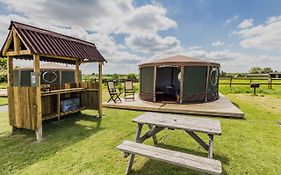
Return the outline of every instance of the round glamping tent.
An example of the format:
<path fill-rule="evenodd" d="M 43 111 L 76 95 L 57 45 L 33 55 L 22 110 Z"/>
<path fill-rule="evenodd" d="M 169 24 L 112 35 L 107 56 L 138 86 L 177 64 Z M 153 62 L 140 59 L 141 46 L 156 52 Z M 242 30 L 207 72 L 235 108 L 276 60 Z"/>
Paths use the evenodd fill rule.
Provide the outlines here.
<path fill-rule="evenodd" d="M 200 103 L 212 101 L 217 100 L 219 97 L 218 89 L 219 79 L 219 72 L 220 64 L 212 62 L 208 62 L 199 60 L 184 56 L 178 55 L 163 59 L 149 62 L 140 65 L 140 97 L 142 100 L 155 102 L 158 101 L 173 101 L 179 103 Z"/>

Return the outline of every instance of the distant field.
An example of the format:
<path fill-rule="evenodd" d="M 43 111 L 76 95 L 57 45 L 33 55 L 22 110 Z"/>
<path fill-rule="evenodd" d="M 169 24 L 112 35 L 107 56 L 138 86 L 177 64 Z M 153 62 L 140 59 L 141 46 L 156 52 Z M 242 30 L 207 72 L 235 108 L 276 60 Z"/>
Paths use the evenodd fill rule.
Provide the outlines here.
<path fill-rule="evenodd" d="M 8 103 L 8 99 L 3 97 L 0 97 L 0 106 L 7 105 Z"/>

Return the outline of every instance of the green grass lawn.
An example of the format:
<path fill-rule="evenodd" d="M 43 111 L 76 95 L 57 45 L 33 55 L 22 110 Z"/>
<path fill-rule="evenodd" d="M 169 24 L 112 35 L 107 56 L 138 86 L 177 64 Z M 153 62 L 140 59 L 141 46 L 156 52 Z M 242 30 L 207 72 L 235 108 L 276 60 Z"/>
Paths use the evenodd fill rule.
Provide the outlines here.
<path fill-rule="evenodd" d="M 66 117 L 60 121 L 49 121 L 43 124 L 43 132 L 45 140 L 39 144 L 34 142 L 35 137 L 33 132 L 29 131 L 23 131 L 11 134 L 9 125 L 7 112 L 0 114 L 0 174 L 72 174 L 80 174 L 115 175 L 124 174 L 127 164 L 127 159 L 123 158 L 123 153 L 115 148 L 124 140 L 133 140 L 136 126 L 131 120 L 142 113 L 134 111 L 110 109 L 104 109 L 104 116 L 102 120 L 95 118 L 96 111 L 86 111 L 77 116 L 77 114 Z M 268 94 L 264 93 L 258 96 L 254 96 L 241 90 L 241 93 L 233 93 L 222 87 L 221 91 L 246 114 L 244 119 L 214 118 L 221 121 L 222 129 L 222 136 L 215 136 L 214 147 L 214 158 L 221 161 L 223 168 L 223 174 L 266 174 L 279 175 L 281 171 L 281 110 L 280 106 L 281 102 L 281 98 L 273 93 L 279 89 L 274 89 Z M 174 131 L 166 130 L 158 134 L 159 147 L 182 151 L 188 153 L 207 157 L 207 152 L 186 134 L 182 131 Z M 198 173 L 184 168 L 137 156 L 134 166 L 134 172 L 131 174 L 146 175 L 159 175 L 163 174 L 176 175 L 196 174 Z M 103 99 L 107 101 L 108 95 L 105 91 Z M 145 144 L 153 144 L 150 138 Z M 205 135 L 201 136 L 206 139 Z"/>
<path fill-rule="evenodd" d="M 0 106 L 7 105 L 8 103 L 8 99 L 4 97 L 0 97 Z"/>

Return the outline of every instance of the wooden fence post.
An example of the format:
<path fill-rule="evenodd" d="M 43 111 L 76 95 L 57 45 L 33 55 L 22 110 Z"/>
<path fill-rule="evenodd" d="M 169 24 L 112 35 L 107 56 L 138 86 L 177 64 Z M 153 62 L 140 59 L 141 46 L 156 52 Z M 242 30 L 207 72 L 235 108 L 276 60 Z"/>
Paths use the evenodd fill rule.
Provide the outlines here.
<path fill-rule="evenodd" d="M 232 77 L 230 77 L 230 88 L 232 85 Z"/>

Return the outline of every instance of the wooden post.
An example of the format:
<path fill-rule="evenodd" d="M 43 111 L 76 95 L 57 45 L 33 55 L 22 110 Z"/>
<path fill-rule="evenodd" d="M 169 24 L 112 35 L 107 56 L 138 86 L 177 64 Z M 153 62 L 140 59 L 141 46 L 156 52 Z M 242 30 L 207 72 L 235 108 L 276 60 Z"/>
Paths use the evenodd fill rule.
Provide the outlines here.
<path fill-rule="evenodd" d="M 7 59 L 7 63 L 8 73 L 8 78 L 7 76 L 8 80 L 8 87 L 10 87 L 14 85 L 13 78 L 13 57 L 9 57 L 8 55 Z"/>
<path fill-rule="evenodd" d="M 78 89 L 79 86 L 80 81 L 81 83 L 80 76 L 80 72 L 79 68 L 80 66 L 80 62 L 78 61 L 76 61 L 75 72 L 75 80 L 76 86 Z"/>
<path fill-rule="evenodd" d="M 37 140 L 40 141 L 43 139 L 42 128 L 42 114 L 41 97 L 41 85 L 40 64 L 40 56 L 38 55 L 33 55 L 34 72 L 37 76 L 36 91 L 36 100 L 35 107 L 37 120 L 36 125 L 36 132 L 35 130 Z"/>
<path fill-rule="evenodd" d="M 16 53 L 20 53 L 19 52 L 21 48 L 20 47 L 20 40 L 14 28 L 13 33 L 13 38 L 14 46 L 14 50 Z"/>
<path fill-rule="evenodd" d="M 184 103 L 183 102 L 183 89 L 184 75 L 184 66 L 179 67 L 181 68 L 181 74 L 180 89 L 180 104 Z"/>
<path fill-rule="evenodd" d="M 157 96 L 156 91 L 156 84 L 157 72 L 157 68 L 158 67 L 154 66 L 154 71 L 153 78 L 154 76 L 153 81 L 153 102 L 156 102 L 156 94 Z"/>
<path fill-rule="evenodd" d="M 213 135 L 209 134 L 209 146 L 208 157 L 212 159 L 213 159 Z"/>
<path fill-rule="evenodd" d="M 128 166 L 125 174 L 128 175 L 130 172 L 132 168 L 135 156 L 135 154 L 131 154 L 131 156 L 129 158 L 128 162 Z M 135 141 L 138 142 L 140 138 L 141 133 L 143 125 L 144 124 L 139 124 L 139 122 L 137 128 L 136 132 Z"/>
<path fill-rule="evenodd" d="M 103 62 L 99 62 L 98 64 L 99 74 L 99 89 L 98 94 L 99 92 L 98 96 L 99 94 L 99 104 L 98 109 L 99 117 L 102 117 L 102 70 Z"/>
<path fill-rule="evenodd" d="M 209 64 L 207 68 L 206 80 L 205 89 L 206 87 L 205 94 L 205 102 L 209 101 L 208 100 L 208 94 L 209 80 L 210 66 Z"/>
<path fill-rule="evenodd" d="M 230 88 L 232 85 L 232 77 L 230 77 Z"/>

